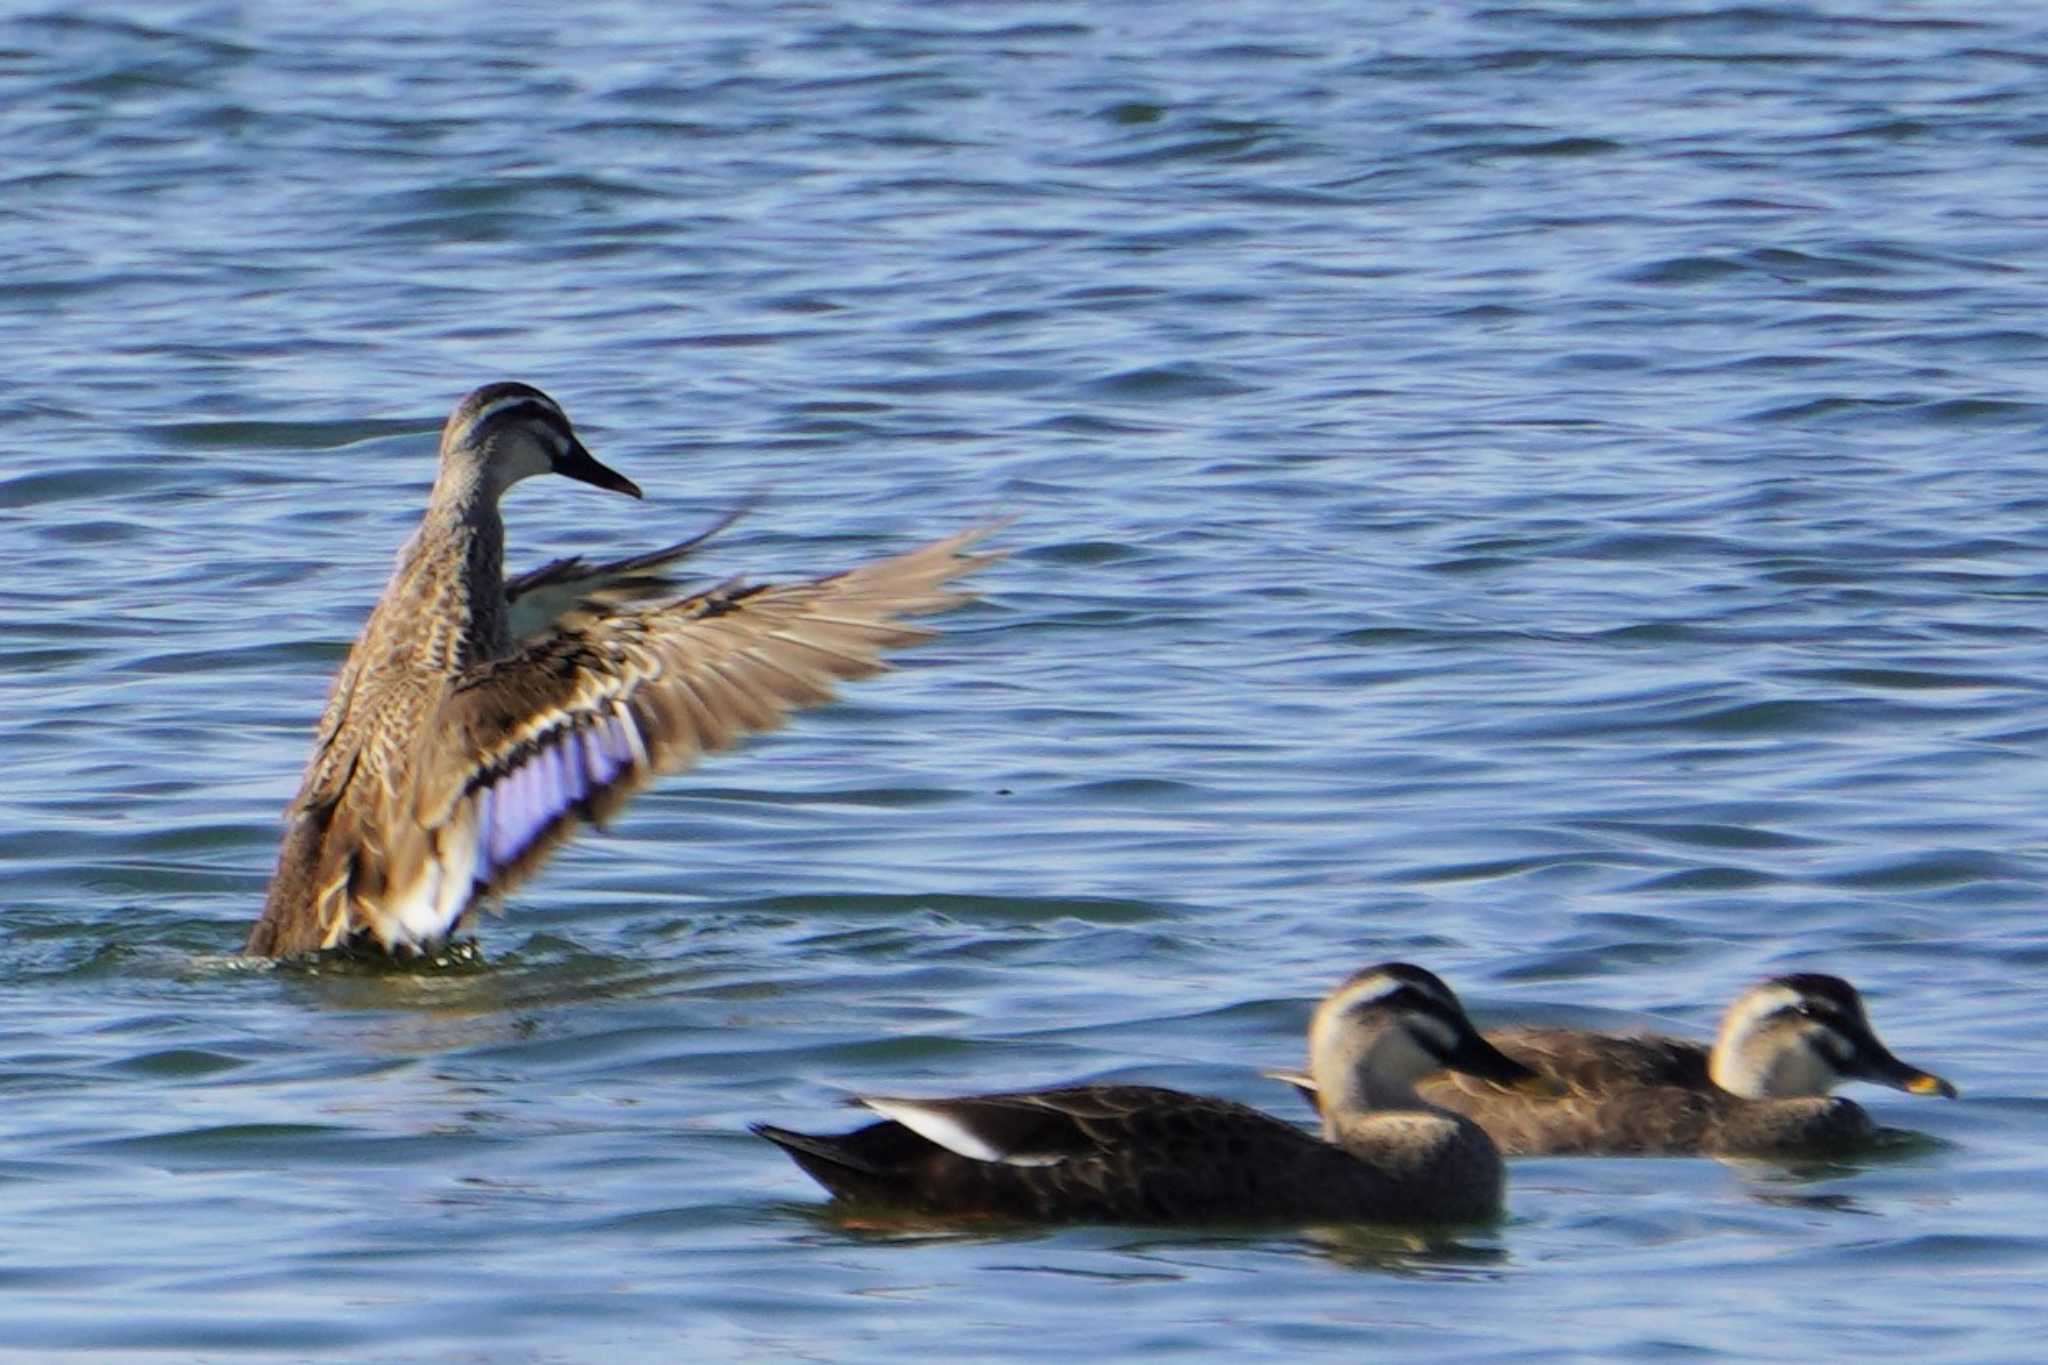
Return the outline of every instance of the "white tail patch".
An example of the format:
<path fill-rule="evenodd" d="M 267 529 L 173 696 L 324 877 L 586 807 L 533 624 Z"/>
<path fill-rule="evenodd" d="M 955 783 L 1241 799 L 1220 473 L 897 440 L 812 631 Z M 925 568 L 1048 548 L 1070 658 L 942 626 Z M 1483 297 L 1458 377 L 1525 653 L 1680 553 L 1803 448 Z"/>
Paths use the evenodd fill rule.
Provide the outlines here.
<path fill-rule="evenodd" d="M 860 1103 L 872 1111 L 901 1124 L 936 1145 L 961 1156 L 980 1161 L 1029 1167 L 1050 1166 L 1064 1159 L 1058 1156 L 1008 1153 L 1002 1150 L 953 1114 L 923 1106 L 914 1101 L 861 1097 Z"/>

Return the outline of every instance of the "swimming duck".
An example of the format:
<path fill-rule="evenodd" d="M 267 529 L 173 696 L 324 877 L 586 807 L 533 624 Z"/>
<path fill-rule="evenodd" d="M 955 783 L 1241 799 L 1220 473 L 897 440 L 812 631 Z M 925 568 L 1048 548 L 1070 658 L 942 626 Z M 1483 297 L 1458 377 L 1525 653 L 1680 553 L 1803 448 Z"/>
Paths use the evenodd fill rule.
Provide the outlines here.
<path fill-rule="evenodd" d="M 1231 1101 L 1147 1086 L 1101 1085 L 945 1099 L 866 1096 L 853 1100 L 884 1119 L 848 1134 L 818 1137 L 760 1124 L 753 1131 L 783 1148 L 808 1174 L 841 1200 L 885 1205 L 927 1216 L 975 1216 L 1024 1221 L 1473 1221 L 1498 1215 L 1504 1179 L 1499 1153 L 1477 1124 L 1424 1103 L 1413 1089 L 1417 1078 L 1447 1066 L 1508 1085 L 1547 1083 L 1482 1040 L 1447 985 L 1420 967 L 1392 962 L 1355 973 L 1321 1003 L 1308 1030 L 1314 1076 L 1327 1096 L 1320 1136 Z"/>
<path fill-rule="evenodd" d="M 951 608 L 967 596 L 941 585 L 991 558 L 962 552 L 989 528 L 973 529 L 896 557 L 808 581 L 754 586 L 735 580 L 677 597 L 658 574 L 720 529 L 642 556 L 594 565 L 572 558 L 505 579 L 499 497 L 520 480 L 551 473 L 638 498 L 640 488 L 590 455 L 557 402 L 523 382 L 481 386 L 458 403 L 441 434 L 439 470 L 424 517 L 334 683 L 261 914 L 245 951 L 270 957 L 341 948 L 405 957 L 439 949 L 478 903 L 523 879 L 582 821 L 601 821 L 650 780 L 831 696 L 834 682 L 877 672 L 880 651 L 928 637 L 899 618 Z"/>
<path fill-rule="evenodd" d="M 1848 1151 L 1869 1141 L 1876 1127 L 1863 1107 L 1829 1092 L 1846 1080 L 1865 1080 L 1915 1094 L 1957 1097 L 1951 1082 L 1903 1063 L 1878 1040 L 1856 988 L 1837 976 L 1798 972 L 1765 980 L 1740 995 L 1725 1015 L 1713 1048 L 1685 1039 L 1558 1028 L 1517 1028 L 1489 1031 L 1486 1037 L 1510 1057 L 1557 1080 L 1566 1093 L 1544 1099 L 1446 1074 L 1424 1080 L 1417 1088 L 1428 1101 L 1476 1119 L 1507 1154 L 1708 1155 L 1817 1155 Z M 1274 1072 L 1312 1099 L 1317 1099 L 1314 1077 L 1294 1072 Z"/>

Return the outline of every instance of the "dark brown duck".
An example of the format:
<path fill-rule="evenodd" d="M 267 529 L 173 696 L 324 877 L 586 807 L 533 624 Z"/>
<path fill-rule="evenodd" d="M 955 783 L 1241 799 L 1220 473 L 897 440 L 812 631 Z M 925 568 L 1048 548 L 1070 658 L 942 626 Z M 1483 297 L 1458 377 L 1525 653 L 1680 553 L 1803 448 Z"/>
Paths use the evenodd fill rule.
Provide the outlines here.
<path fill-rule="evenodd" d="M 1448 1066 L 1507 1085 L 1545 1083 L 1481 1039 L 1451 991 L 1427 970 L 1388 963 L 1353 975 L 1320 1005 L 1308 1031 L 1313 1072 L 1326 1096 L 1321 1136 L 1234 1102 L 1147 1086 L 1093 1086 L 948 1099 L 858 1098 L 885 1120 L 844 1135 L 814 1136 L 760 1124 L 754 1131 L 783 1148 L 813 1178 L 840 1199 L 942 1217 L 976 1216 L 1029 1221 L 1471 1221 L 1497 1216 L 1504 1183 L 1499 1152 L 1476 1123 L 1425 1104 L 1415 1092 L 1415 1079 Z"/>

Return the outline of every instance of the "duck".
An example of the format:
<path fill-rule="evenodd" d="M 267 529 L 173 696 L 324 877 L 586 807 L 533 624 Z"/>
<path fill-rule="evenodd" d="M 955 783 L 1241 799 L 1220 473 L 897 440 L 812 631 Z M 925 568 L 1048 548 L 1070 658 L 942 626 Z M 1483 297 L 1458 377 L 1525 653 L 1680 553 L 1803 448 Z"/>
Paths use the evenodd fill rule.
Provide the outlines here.
<path fill-rule="evenodd" d="M 1326 1097 L 1319 1134 L 1233 1101 L 1145 1085 L 1105 1084 L 938 1099 L 862 1096 L 850 1101 L 882 1118 L 850 1133 L 819 1136 L 759 1123 L 751 1131 L 775 1144 L 842 1204 L 882 1206 L 920 1216 L 1026 1222 L 1478 1222 L 1499 1216 L 1505 1181 L 1500 1153 L 1478 1124 L 1419 1099 L 1415 1081 L 1446 1066 L 1510 1086 L 1548 1083 L 1483 1040 L 1448 986 L 1424 968 L 1392 961 L 1358 971 L 1333 990 L 1315 1010 L 1308 1032 L 1312 1071 Z"/>
<path fill-rule="evenodd" d="M 1447 1073 L 1426 1079 L 1417 1088 L 1429 1102 L 1472 1118 L 1507 1155 L 1685 1155 L 1781 1157 L 1842 1155 L 1868 1146 L 1879 1131 L 1866 1109 L 1831 1092 L 1845 1081 L 1868 1081 L 1917 1095 L 1957 1098 L 1952 1082 L 1899 1060 L 1878 1037 L 1857 989 L 1839 976 L 1801 972 L 1769 977 L 1741 993 L 1726 1012 L 1713 1045 L 1672 1037 L 1547 1027 L 1521 1027 L 1487 1031 L 1488 1040 L 1521 1063 L 1554 1079 L 1563 1093 L 1541 1098 Z M 1314 1104 L 1320 1091 L 1312 1074 L 1283 1071 L 1267 1073 L 1294 1085 Z"/>
<path fill-rule="evenodd" d="M 639 499 L 641 488 L 591 455 L 558 402 L 529 383 L 484 384 L 457 402 L 440 435 L 438 472 L 422 519 L 333 683 L 299 791 L 289 805 L 273 877 L 244 951 L 261 959 L 336 952 L 408 959 L 441 951 L 474 913 L 531 874 L 579 825 L 602 822 L 648 782 L 834 695 L 834 683 L 878 672 L 882 651 L 930 637 L 903 618 L 950 609 L 970 599 L 948 583 L 997 556 L 967 550 L 993 527 L 977 526 L 911 551 L 822 577 L 759 586 L 736 578 L 683 594 L 663 574 L 731 521 L 652 553 L 594 564 L 573 556 L 506 578 L 500 497 L 521 481 L 549 474 Z"/>

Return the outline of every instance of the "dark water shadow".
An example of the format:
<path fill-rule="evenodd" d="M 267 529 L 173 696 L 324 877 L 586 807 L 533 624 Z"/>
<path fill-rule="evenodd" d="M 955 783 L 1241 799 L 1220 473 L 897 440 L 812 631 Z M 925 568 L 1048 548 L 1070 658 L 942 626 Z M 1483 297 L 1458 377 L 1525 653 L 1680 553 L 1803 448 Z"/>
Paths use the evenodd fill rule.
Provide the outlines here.
<path fill-rule="evenodd" d="M 778 1213 L 793 1215 L 810 1226 L 802 1240 L 817 1246 L 849 1241 L 864 1246 L 1000 1245 L 1051 1242 L 1086 1246 L 1166 1266 L 1206 1252 L 1259 1252 L 1289 1256 L 1314 1256 L 1351 1269 L 1423 1277 L 1448 1275 L 1489 1277 L 1506 1267 L 1511 1257 L 1504 1247 L 1475 1240 L 1471 1225 L 1301 1224 L 1252 1222 L 1211 1223 L 1181 1228 L 1086 1223 L 1052 1224 L 982 1216 L 933 1216 L 889 1207 L 834 1200 L 819 1204 L 785 1202 L 775 1206 Z M 1112 1277 L 1136 1279 L 1179 1279 L 1183 1274 L 1162 1269 Z M 1058 1273 L 1079 1273 L 1061 1268 L 1019 1265 L 1000 1268 Z"/>

